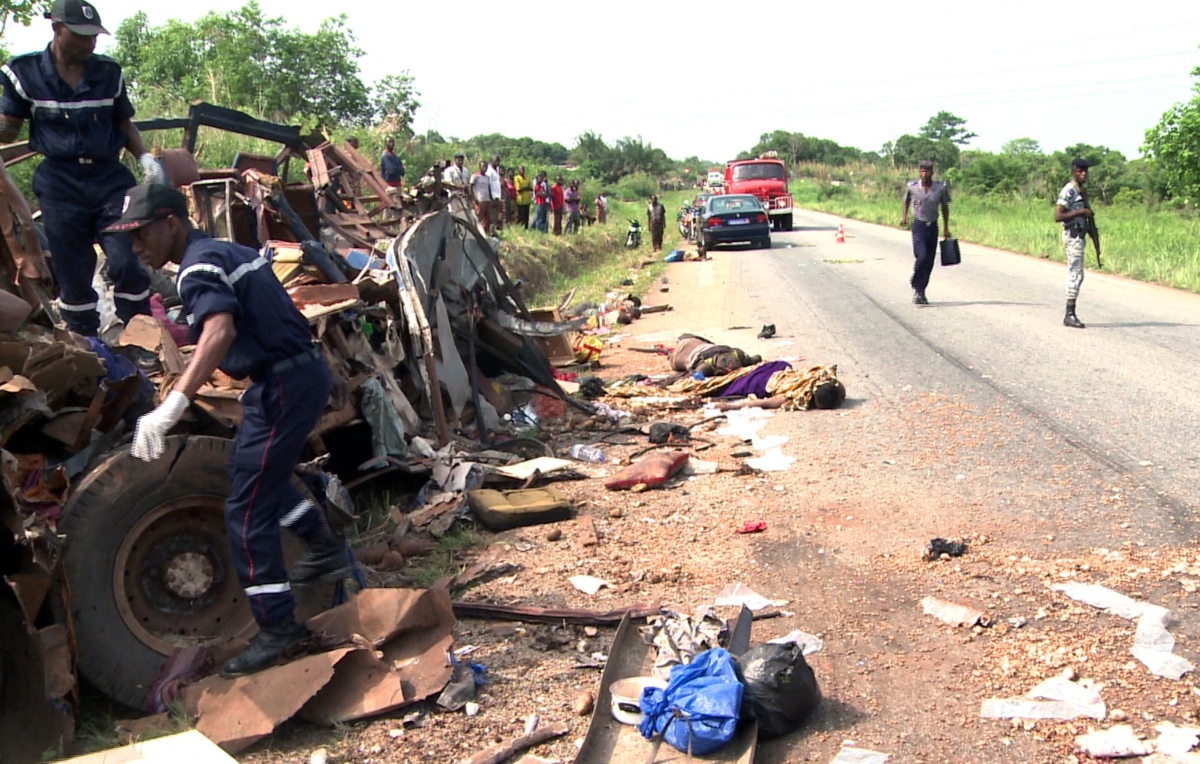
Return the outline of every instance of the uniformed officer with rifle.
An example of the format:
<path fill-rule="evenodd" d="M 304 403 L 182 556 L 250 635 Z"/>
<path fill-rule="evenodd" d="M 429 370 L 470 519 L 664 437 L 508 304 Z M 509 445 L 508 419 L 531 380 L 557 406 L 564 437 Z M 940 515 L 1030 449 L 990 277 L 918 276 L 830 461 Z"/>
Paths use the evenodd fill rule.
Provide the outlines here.
<path fill-rule="evenodd" d="M 1066 310 L 1063 322 L 1066 327 L 1085 329 L 1085 324 L 1076 316 L 1076 303 L 1084 276 L 1084 263 L 1086 243 L 1085 236 L 1090 236 L 1095 248 L 1098 267 L 1102 267 L 1100 239 L 1085 188 L 1091 163 L 1084 159 L 1078 158 L 1072 162 L 1072 181 L 1063 187 L 1058 197 L 1055 212 L 1055 220 L 1063 226 L 1063 241 L 1068 269 L 1068 278 L 1066 292 Z"/>

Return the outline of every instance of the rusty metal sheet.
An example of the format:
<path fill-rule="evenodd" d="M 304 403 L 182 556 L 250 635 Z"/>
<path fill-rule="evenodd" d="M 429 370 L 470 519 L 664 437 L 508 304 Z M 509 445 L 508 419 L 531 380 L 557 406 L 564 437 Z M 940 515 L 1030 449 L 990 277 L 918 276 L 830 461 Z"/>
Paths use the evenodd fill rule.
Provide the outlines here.
<path fill-rule="evenodd" d="M 301 707 L 332 679 L 337 664 L 356 649 L 346 648 L 308 656 L 287 664 L 235 679 L 212 677 L 185 689 L 185 706 L 197 716 L 196 729 L 229 753 L 235 753 L 272 733 L 276 726 L 293 717 Z"/>

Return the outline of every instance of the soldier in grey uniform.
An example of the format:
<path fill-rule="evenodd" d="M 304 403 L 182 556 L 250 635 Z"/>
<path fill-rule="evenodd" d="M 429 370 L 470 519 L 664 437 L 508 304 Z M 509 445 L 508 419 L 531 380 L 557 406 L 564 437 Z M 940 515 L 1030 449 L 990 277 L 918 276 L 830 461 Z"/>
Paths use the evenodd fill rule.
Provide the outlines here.
<path fill-rule="evenodd" d="M 1089 228 L 1089 223 L 1094 214 L 1089 204 L 1084 186 L 1088 178 L 1088 169 L 1092 164 L 1080 157 L 1072 162 L 1072 181 L 1063 187 L 1058 197 L 1055 212 L 1055 221 L 1063 225 L 1063 241 L 1067 264 L 1068 276 L 1066 291 L 1066 310 L 1063 322 L 1064 326 L 1083 329 L 1086 325 L 1076 317 L 1076 303 L 1084 276 L 1084 261 L 1086 238 Z"/>

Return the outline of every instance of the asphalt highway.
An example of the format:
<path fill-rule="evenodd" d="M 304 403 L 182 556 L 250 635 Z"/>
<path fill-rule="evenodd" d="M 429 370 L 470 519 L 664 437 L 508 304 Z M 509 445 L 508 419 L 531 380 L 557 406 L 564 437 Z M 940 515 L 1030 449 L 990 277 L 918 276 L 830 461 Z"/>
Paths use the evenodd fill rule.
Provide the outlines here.
<path fill-rule="evenodd" d="M 1040 431 L 1040 440 L 1053 440 L 1109 476 L 1129 476 L 1145 487 L 1136 520 L 1163 533 L 1168 544 L 1191 538 L 1193 509 L 1200 494 L 1200 464 L 1195 447 L 1200 416 L 1200 383 L 1196 371 L 1200 348 L 1200 296 L 1109 275 L 1089 267 L 1077 308 L 1086 330 L 1063 327 L 1065 265 L 961 242 L 963 264 L 951 267 L 936 266 L 927 293 L 931 306 L 913 306 L 908 281 L 913 266 L 909 232 L 802 210 L 796 216 L 794 232 L 773 234 L 771 250 L 720 250 L 715 256 L 729 259 L 729 284 L 715 304 L 716 322 L 728 324 L 749 305 L 756 322 L 776 324 L 778 334 L 793 337 L 810 360 L 837 359 L 853 398 L 861 402 L 907 390 L 971 397 L 985 407 L 998 402 Z M 847 243 L 835 243 L 836 225 L 845 224 Z M 1052 222 L 1047 222 L 1048 235 L 1058 235 Z M 1012 443 L 1015 457 L 1024 446 Z"/>

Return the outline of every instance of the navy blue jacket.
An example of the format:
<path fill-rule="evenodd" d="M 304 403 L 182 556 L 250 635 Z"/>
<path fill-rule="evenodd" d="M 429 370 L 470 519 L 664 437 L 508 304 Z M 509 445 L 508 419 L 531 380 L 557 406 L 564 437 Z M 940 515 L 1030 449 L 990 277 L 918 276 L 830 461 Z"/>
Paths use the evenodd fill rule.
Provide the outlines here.
<path fill-rule="evenodd" d="M 117 125 L 133 117 L 135 112 L 127 94 L 121 67 L 113 58 L 94 54 L 87 62 L 83 79 L 74 91 L 58 74 L 49 46 L 45 50 L 16 57 L 0 69 L 0 113 L 30 121 L 30 146 L 47 157 L 73 159 L 83 157 L 98 161 L 117 160 L 128 138 Z"/>
<path fill-rule="evenodd" d="M 198 340 L 205 320 L 214 314 L 231 313 L 237 336 L 219 368 L 234 379 L 265 373 L 276 362 L 298 355 L 313 348 L 312 334 L 307 321 L 295 306 L 266 259 L 250 248 L 229 242 L 215 240 L 195 229 L 189 235 L 176 283 L 194 339 Z"/>

